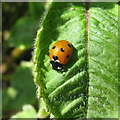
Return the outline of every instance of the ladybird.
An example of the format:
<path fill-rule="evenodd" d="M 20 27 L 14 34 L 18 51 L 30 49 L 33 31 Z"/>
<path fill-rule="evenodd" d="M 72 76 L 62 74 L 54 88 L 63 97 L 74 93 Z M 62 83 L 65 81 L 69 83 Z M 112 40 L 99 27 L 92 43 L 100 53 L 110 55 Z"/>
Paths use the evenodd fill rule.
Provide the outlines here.
<path fill-rule="evenodd" d="M 50 51 L 50 56 L 49 54 L 50 59 L 50 63 L 51 63 L 53 69 L 58 71 L 63 70 L 64 64 L 66 64 L 69 60 L 72 54 L 72 50 L 73 51 L 71 43 L 67 42 L 69 41 L 63 40 L 61 40 L 57 42 L 53 45 L 51 50 Z"/>

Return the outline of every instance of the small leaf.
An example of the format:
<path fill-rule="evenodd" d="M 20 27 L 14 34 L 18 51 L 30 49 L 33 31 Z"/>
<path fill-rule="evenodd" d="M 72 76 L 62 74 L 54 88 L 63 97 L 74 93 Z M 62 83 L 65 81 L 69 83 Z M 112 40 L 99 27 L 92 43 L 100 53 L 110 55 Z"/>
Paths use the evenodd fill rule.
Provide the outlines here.
<path fill-rule="evenodd" d="M 33 106 L 28 104 L 29 105 L 25 105 L 22 107 L 22 111 L 19 112 L 12 116 L 11 118 L 32 118 L 36 118 L 36 113 L 37 115 L 36 111 Z M 36 119 L 34 119 L 34 120 L 35 120 Z"/>
<path fill-rule="evenodd" d="M 11 47 L 19 47 L 20 49 L 24 49 L 31 48 L 33 46 L 34 36 L 35 38 L 35 33 L 37 29 L 38 20 L 32 19 L 34 18 L 25 17 L 20 19 L 19 19 L 13 28 L 9 38 L 8 37 L 8 42 Z"/>
<path fill-rule="evenodd" d="M 43 4 L 39 3 L 29 2 L 29 10 L 30 16 L 23 17 L 19 19 L 18 20 L 13 27 L 11 31 L 10 35 L 8 39 L 8 43 L 10 46 L 11 47 L 19 47 L 21 49 L 26 49 L 31 48 L 33 47 L 34 37 L 35 39 L 35 34 L 38 28 L 38 24 L 41 17 L 45 9 L 44 8 Z"/>

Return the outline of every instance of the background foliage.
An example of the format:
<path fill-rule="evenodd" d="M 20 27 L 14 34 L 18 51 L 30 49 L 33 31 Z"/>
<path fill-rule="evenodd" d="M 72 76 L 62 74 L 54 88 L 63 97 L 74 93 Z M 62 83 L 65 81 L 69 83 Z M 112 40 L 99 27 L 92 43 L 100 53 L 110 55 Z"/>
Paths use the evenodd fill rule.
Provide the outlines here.
<path fill-rule="evenodd" d="M 35 40 L 37 30 L 40 26 L 39 27 L 41 17 L 43 16 L 43 12 L 45 11 L 45 4 L 43 3 L 37 3 L 31 2 L 25 3 L 21 3 L 17 2 L 19 3 L 2 3 L 2 18 L 3 16 L 2 23 L 3 27 L 2 42 L 2 51 L 3 61 L 2 66 L 1 64 L 2 69 L 1 73 L 3 74 L 2 87 L 1 92 L 2 90 L 2 117 L 5 118 L 10 118 L 8 117 L 17 118 L 36 118 L 37 114 L 39 115 L 39 107 L 40 101 L 36 99 L 36 87 L 33 80 L 33 67 L 34 65 L 32 61 L 32 57 L 34 45 L 34 38 Z M 43 110 L 43 114 L 45 113 Z M 47 116 L 47 114 L 44 115 Z"/>

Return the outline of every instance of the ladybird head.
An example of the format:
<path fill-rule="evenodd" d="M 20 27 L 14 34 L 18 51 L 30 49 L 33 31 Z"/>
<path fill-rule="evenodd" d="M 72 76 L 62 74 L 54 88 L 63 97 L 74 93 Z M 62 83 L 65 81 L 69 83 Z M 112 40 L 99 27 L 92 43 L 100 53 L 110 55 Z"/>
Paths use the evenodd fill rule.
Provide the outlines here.
<path fill-rule="evenodd" d="M 50 61 L 51 64 L 53 69 L 59 71 L 61 71 L 63 68 L 63 64 L 60 63 L 56 61 Z"/>

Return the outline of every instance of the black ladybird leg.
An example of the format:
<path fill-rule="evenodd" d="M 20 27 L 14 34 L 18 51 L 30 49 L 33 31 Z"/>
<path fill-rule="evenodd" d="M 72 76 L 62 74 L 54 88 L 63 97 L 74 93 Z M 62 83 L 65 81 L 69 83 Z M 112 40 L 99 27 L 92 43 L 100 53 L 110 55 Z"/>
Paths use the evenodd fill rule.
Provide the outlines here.
<path fill-rule="evenodd" d="M 50 61 L 51 65 L 53 62 L 54 61 Z"/>

